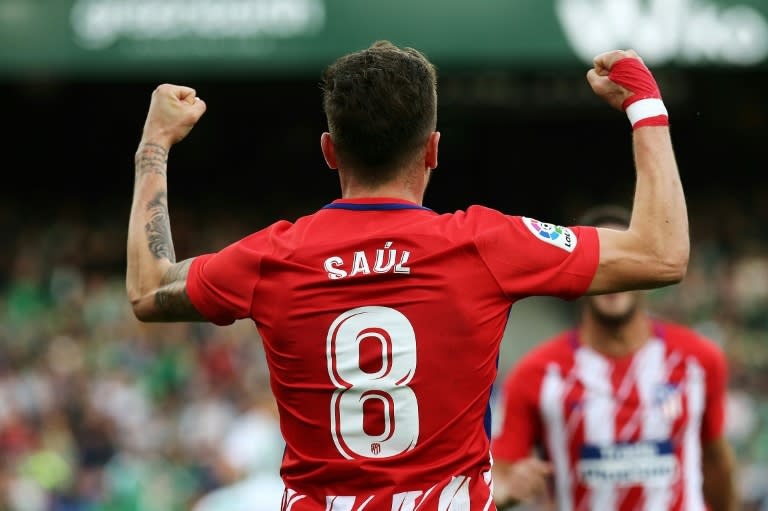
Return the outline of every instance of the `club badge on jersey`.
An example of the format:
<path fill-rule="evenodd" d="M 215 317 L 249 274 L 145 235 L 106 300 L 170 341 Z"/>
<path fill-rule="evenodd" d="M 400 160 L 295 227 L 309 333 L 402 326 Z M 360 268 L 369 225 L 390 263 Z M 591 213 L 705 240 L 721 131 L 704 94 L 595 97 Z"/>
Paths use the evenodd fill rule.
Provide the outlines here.
<path fill-rule="evenodd" d="M 657 385 L 654 391 L 653 403 L 661 412 L 664 418 L 669 421 L 677 420 L 683 412 L 683 406 L 680 386 L 669 383 L 663 383 Z"/>
<path fill-rule="evenodd" d="M 577 238 L 571 229 L 561 226 L 555 225 L 548 223 L 541 222 L 532 218 L 522 217 L 523 221 L 525 225 L 534 235 L 538 239 L 562 249 L 568 252 L 573 252 L 577 244 Z"/>

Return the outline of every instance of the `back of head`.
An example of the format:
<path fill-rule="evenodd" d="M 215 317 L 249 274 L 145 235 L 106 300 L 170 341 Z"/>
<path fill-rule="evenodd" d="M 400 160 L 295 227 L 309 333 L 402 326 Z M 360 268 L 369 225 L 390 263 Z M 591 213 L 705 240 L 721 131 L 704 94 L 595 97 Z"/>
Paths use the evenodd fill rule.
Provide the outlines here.
<path fill-rule="evenodd" d="M 436 127 L 436 72 L 434 66 L 419 52 L 411 48 L 400 48 L 387 41 L 378 41 L 367 49 L 343 56 L 325 70 L 322 81 L 323 103 L 339 166 L 354 171 L 359 182 L 374 186 L 390 180 L 400 168 L 414 158 Z"/>
<path fill-rule="evenodd" d="M 629 228 L 631 217 L 631 211 L 623 206 L 609 204 L 592 207 L 584 212 L 578 219 L 577 224 L 580 225 L 600 227 L 610 227 L 623 229 L 625 230 Z"/>

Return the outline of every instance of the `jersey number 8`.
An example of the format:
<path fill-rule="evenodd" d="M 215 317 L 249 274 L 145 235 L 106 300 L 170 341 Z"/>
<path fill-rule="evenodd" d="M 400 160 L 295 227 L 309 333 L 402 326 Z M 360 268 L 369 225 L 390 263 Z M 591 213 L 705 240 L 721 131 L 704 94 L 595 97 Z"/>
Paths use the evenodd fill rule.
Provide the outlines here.
<path fill-rule="evenodd" d="M 408 385 L 416 370 L 416 338 L 411 322 L 401 313 L 391 307 L 367 306 L 346 311 L 336 318 L 330 327 L 327 338 L 327 361 L 330 378 L 337 388 L 333 394 L 330 408 L 332 437 L 339 452 L 346 458 L 387 458 L 415 448 L 419 432 L 418 405 L 415 393 Z M 360 356 L 364 353 L 371 353 L 372 345 L 375 363 L 371 364 L 371 357 Z M 378 360 L 379 349 L 381 356 L 380 366 Z"/>

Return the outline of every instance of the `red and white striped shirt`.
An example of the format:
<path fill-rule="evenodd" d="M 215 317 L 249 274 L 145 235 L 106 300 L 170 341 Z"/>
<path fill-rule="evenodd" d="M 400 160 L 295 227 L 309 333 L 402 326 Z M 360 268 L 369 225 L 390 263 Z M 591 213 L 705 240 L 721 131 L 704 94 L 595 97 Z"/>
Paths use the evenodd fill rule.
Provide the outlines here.
<path fill-rule="evenodd" d="M 698 511 L 706 509 L 702 495 L 701 444 L 722 436 L 727 369 L 724 356 L 715 344 L 689 329 L 670 322 L 654 322 L 654 336 L 631 356 L 611 358 L 581 344 L 575 329 L 565 332 L 543 344 L 523 358 L 504 380 L 502 427 L 493 439 L 492 452 L 496 459 L 511 462 L 530 456 L 532 449 L 538 445 L 553 464 L 557 510 L 589 510 Z"/>

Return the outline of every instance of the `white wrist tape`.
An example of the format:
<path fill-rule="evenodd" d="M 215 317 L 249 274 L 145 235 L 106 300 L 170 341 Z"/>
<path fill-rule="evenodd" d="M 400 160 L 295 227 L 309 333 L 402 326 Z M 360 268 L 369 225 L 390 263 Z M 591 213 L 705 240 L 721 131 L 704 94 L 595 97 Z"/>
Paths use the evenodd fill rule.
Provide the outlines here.
<path fill-rule="evenodd" d="M 668 116 L 667 110 L 662 100 L 654 98 L 647 99 L 643 99 L 630 104 L 626 109 L 626 113 L 632 126 L 644 119 L 663 115 Z"/>

